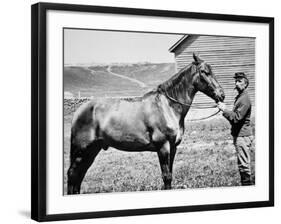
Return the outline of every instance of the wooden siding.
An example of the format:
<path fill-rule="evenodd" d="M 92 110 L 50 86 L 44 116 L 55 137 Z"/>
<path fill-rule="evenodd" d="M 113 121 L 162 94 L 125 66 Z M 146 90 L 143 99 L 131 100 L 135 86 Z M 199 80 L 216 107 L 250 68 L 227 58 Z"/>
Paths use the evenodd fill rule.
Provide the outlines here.
<path fill-rule="evenodd" d="M 225 90 L 226 97 L 225 102 L 228 104 L 232 104 L 237 93 L 234 89 L 234 81 L 233 77 L 235 72 L 244 72 L 248 75 L 250 83 L 248 87 L 248 91 L 253 105 L 255 105 L 255 38 L 231 37 L 203 36 L 192 35 L 182 41 L 173 51 L 175 53 L 175 57 L 177 70 L 179 70 L 188 64 L 193 61 L 192 54 L 195 52 L 199 53 L 200 57 L 205 61 L 212 66 L 213 71 L 216 76 L 218 81 Z M 193 103 L 203 105 L 212 104 L 213 100 L 201 93 L 197 93 Z"/>

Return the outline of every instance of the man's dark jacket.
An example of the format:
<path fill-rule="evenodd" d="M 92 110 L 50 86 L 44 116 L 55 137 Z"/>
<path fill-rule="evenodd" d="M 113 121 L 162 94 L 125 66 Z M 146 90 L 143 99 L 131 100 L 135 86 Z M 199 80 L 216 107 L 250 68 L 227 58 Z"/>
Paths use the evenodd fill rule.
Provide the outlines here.
<path fill-rule="evenodd" d="M 252 135 L 252 130 L 250 125 L 251 107 L 251 102 L 248 94 L 246 90 L 243 91 L 243 92 L 236 96 L 233 109 L 232 111 L 228 110 L 223 111 L 223 116 L 230 122 L 231 126 L 232 126 L 231 131 L 232 136 L 237 137 L 244 136 L 248 136 Z"/>

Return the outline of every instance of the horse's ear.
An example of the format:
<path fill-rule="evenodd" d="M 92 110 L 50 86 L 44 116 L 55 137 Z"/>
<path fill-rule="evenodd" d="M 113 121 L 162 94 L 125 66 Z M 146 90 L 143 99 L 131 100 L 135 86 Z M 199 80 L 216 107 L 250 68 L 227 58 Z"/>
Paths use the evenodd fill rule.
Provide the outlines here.
<path fill-rule="evenodd" d="M 194 52 L 193 51 L 193 56 L 195 63 L 199 64 L 199 63 L 203 62 L 203 60 L 199 58 L 199 54 Z"/>

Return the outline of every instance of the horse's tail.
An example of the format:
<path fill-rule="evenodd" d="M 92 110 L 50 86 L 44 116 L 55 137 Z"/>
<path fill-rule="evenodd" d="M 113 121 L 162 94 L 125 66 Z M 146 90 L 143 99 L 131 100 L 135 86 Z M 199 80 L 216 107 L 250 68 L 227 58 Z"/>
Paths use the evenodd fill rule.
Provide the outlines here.
<path fill-rule="evenodd" d="M 70 159 L 70 164 L 72 164 L 75 157 L 76 156 L 74 156 L 78 149 L 78 148 L 74 141 L 74 136 L 71 130 L 70 148 L 70 155 L 69 153 Z"/>

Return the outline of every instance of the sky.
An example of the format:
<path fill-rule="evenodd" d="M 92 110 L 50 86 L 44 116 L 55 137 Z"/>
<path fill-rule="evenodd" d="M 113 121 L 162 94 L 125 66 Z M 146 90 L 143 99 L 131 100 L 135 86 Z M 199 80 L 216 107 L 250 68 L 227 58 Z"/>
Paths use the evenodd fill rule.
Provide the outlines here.
<path fill-rule="evenodd" d="M 99 63 L 125 63 L 148 62 L 158 63 L 165 62 L 175 62 L 174 58 L 174 54 L 169 52 L 169 48 L 180 39 L 184 35 L 172 34 L 164 34 L 132 32 L 109 31 L 93 30 L 71 29 L 64 29 L 64 64 L 76 64 Z"/>

